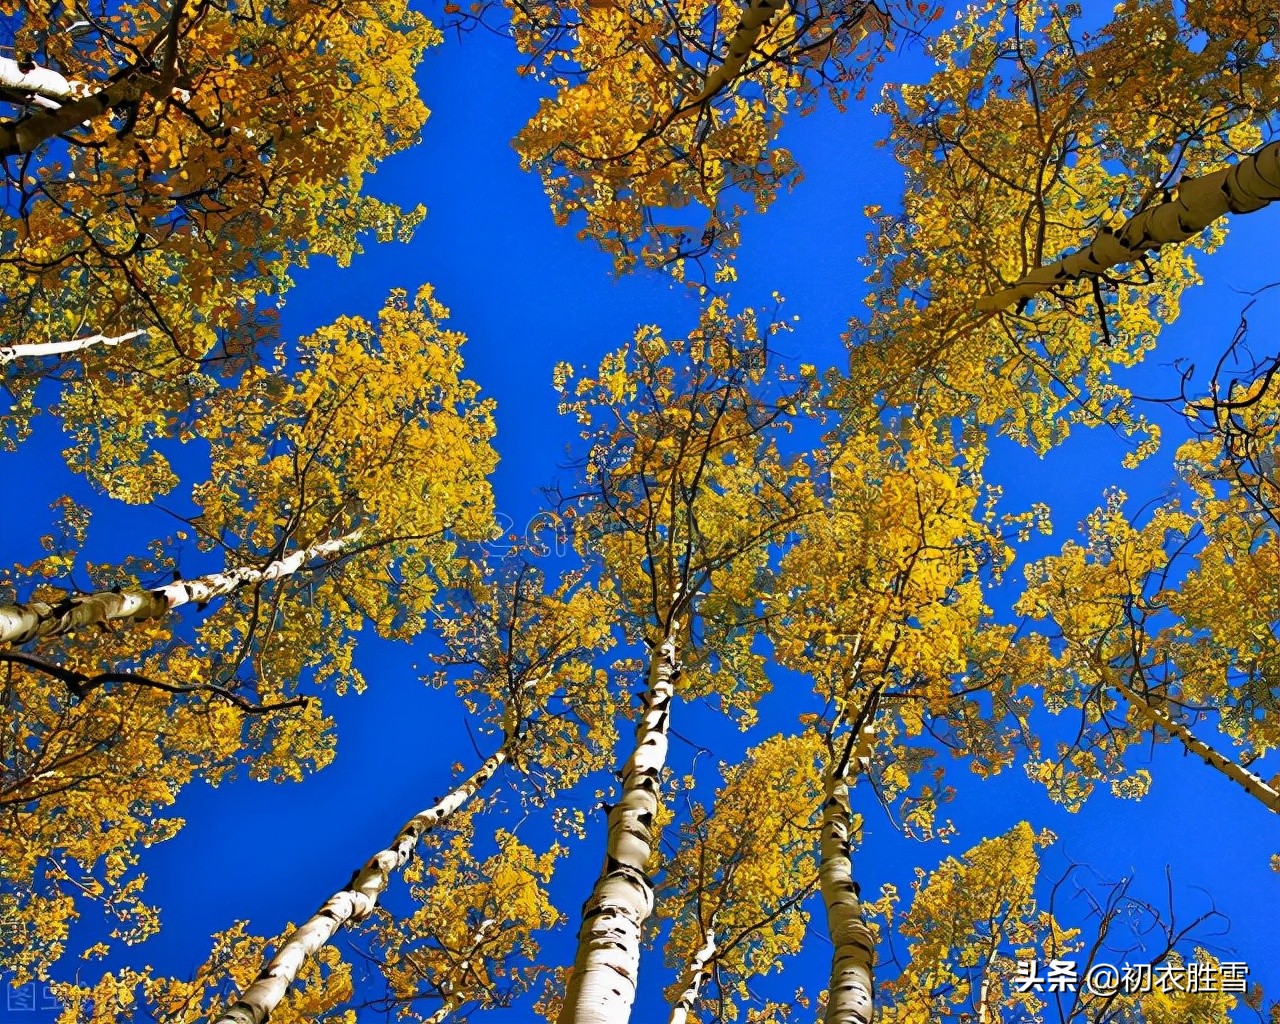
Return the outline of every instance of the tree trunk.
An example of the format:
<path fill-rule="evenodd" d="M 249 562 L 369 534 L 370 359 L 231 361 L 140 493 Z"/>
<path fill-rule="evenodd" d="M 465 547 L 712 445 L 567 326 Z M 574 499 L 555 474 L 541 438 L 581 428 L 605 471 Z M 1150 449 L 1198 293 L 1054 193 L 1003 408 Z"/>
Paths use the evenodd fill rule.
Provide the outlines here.
<path fill-rule="evenodd" d="M 729 43 L 724 62 L 718 67 L 707 72 L 701 92 L 687 104 L 689 109 L 695 108 L 714 96 L 740 75 L 747 59 L 755 47 L 763 31 L 786 5 L 784 0 L 750 0 Z M 869 28 L 862 23 L 876 17 L 879 13 L 873 4 L 866 3 L 854 30 L 861 29 L 861 35 L 868 34 Z M 887 23 L 880 17 L 877 22 L 883 31 Z"/>
<path fill-rule="evenodd" d="M 269 563 L 263 568 L 242 567 L 187 580 L 179 580 L 153 590 L 105 591 L 68 597 L 55 606 L 36 601 L 11 605 L 0 605 L 0 645 L 20 645 L 38 638 L 63 635 L 92 624 L 120 623 L 127 626 L 166 615 L 171 609 L 194 602 L 203 603 L 229 595 L 242 588 L 293 574 L 311 560 L 333 560 L 360 537 L 357 530 L 338 538 L 321 542 Z"/>
<path fill-rule="evenodd" d="M 858 886 L 853 877 L 850 842 L 852 817 L 849 795 L 849 776 L 864 770 L 867 749 L 865 737 L 861 737 L 847 768 L 833 763 L 828 772 L 822 825 L 819 874 L 820 888 L 827 915 L 829 935 L 834 948 L 828 998 L 824 1024 L 872 1024 L 874 1003 L 874 938 L 865 922 Z"/>
<path fill-rule="evenodd" d="M 469 778 L 430 808 L 419 813 L 404 826 L 389 847 L 379 852 L 354 874 L 347 886 L 337 892 L 313 915 L 290 935 L 239 999 L 215 1020 L 213 1024 L 264 1024 L 294 982 L 303 963 L 325 945 L 340 928 L 349 923 L 364 921 L 375 908 L 379 894 L 386 889 L 390 876 L 407 862 L 420 838 L 445 821 L 468 802 L 475 793 L 486 785 L 509 756 L 505 745 L 486 760 Z"/>
<path fill-rule="evenodd" d="M 156 80 L 137 71 L 130 71 L 97 93 L 64 104 L 52 110 L 45 109 L 11 122 L 0 123 L 0 159 L 32 152 L 39 145 L 48 139 L 72 130 L 122 104 L 139 103 L 156 85 Z"/>
<path fill-rule="evenodd" d="M 10 345 L 0 345 L 0 365 L 4 365 L 24 356 L 39 357 L 64 354 L 81 350 L 97 345 L 114 346 L 146 334 L 145 330 L 137 329 L 118 336 L 108 336 L 101 334 L 72 340 L 42 343 L 21 343 Z"/>
<path fill-rule="evenodd" d="M 472 944 L 468 953 L 457 965 L 457 975 L 465 983 L 466 975 L 472 972 L 474 960 L 482 955 L 481 947 L 488 934 L 496 925 L 496 920 L 487 917 L 476 930 L 472 937 Z M 462 1001 L 458 999 L 457 993 L 459 986 L 446 979 L 441 987 L 442 997 L 442 1005 L 430 1017 L 423 1020 L 423 1024 L 444 1024 L 458 1008 Z"/>
<path fill-rule="evenodd" d="M 1280 198 L 1280 141 L 1266 146 L 1232 166 L 1195 179 L 1183 180 L 1177 187 L 1177 197 L 1155 205 L 1129 219 L 1118 232 L 1103 231 L 1089 246 L 1056 262 L 1031 271 L 1016 284 L 978 301 L 979 310 L 997 311 L 1026 300 L 1045 290 L 1105 272 L 1109 268 L 1136 260 L 1145 253 L 1192 238 L 1224 214 L 1255 212 Z"/>
<path fill-rule="evenodd" d="M 18 94 L 29 99 L 30 105 L 56 110 L 68 101 L 84 93 L 84 87 L 78 83 L 73 83 L 58 72 L 36 65 L 23 72 L 15 59 L 0 56 L 0 91 Z"/>
<path fill-rule="evenodd" d="M 704 945 L 696 954 L 681 978 L 681 993 L 673 1007 L 668 1024 L 687 1024 L 690 1014 L 695 1006 L 710 963 L 716 952 L 714 923 L 707 931 Z"/>
<path fill-rule="evenodd" d="M 670 704 L 680 670 L 675 628 L 650 655 L 647 686 L 633 752 L 622 771 L 622 797 L 609 813 L 605 864 L 584 907 L 575 960 L 557 1024 L 625 1024 L 635 999 L 642 930 L 654 907 L 653 885 L 646 872 L 654 841 L 652 829 L 658 807 L 659 777 L 667 757 Z"/>
<path fill-rule="evenodd" d="M 1273 812 L 1280 813 L 1280 792 L 1231 758 L 1225 756 L 1194 735 L 1188 727 L 1175 721 L 1121 681 L 1117 674 L 1108 670 L 1103 674 L 1108 682 L 1154 727 L 1162 729 L 1181 742 L 1188 751 L 1196 755 L 1231 779 Z"/>

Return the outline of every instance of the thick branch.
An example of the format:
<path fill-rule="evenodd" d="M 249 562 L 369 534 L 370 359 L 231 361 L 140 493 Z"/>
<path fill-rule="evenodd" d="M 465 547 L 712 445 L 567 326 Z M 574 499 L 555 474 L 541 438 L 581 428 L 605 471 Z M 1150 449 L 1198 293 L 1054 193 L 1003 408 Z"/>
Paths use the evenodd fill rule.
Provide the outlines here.
<path fill-rule="evenodd" d="M 350 882 L 327 900 L 323 906 L 287 938 L 239 1000 L 217 1017 L 213 1024 L 264 1024 L 283 999 L 303 964 L 328 942 L 342 926 L 366 920 L 376 907 L 379 894 L 386 889 L 391 876 L 408 861 L 421 837 L 434 829 L 463 807 L 474 794 L 486 785 L 508 758 L 509 752 L 506 744 L 492 755 L 465 781 L 433 806 L 414 816 L 400 831 L 390 846 L 376 854 L 354 874 Z"/>
<path fill-rule="evenodd" d="M 1118 232 L 1103 231 L 1090 245 L 1054 263 L 1034 269 L 1014 285 L 978 301 L 979 310 L 998 311 L 1032 298 L 1042 291 L 1103 273 L 1114 266 L 1138 260 L 1147 252 L 1187 240 L 1227 213 L 1248 213 L 1261 209 L 1280 198 L 1280 142 L 1269 144 L 1236 164 L 1199 178 L 1184 180 L 1178 185 L 1176 198 L 1153 206 L 1129 219 Z"/>
<path fill-rule="evenodd" d="M 697 952 L 682 976 L 680 996 L 674 1004 L 669 1020 L 669 1024 L 687 1024 L 691 1012 L 696 1004 L 710 964 L 716 952 L 715 930 L 713 925 L 707 929 L 704 945 Z"/>
<path fill-rule="evenodd" d="M 64 635 L 92 624 L 120 623 L 127 626 L 162 617 L 172 609 L 192 602 L 203 604 L 247 587 L 291 575 L 312 560 L 330 561 L 338 557 L 360 537 L 358 530 L 338 538 L 321 542 L 269 563 L 263 568 L 244 567 L 187 580 L 179 580 L 155 590 L 104 591 L 68 597 L 54 606 L 38 601 L 0 606 L 0 645 L 20 645 L 38 638 Z"/>
<path fill-rule="evenodd" d="M 4 365 L 22 357 L 40 357 L 64 354 L 79 351 L 98 345 L 112 347 L 146 334 L 145 329 L 136 329 L 117 336 L 108 336 L 101 334 L 65 341 L 38 343 L 19 343 L 11 345 L 0 345 L 0 365 Z"/>
<path fill-rule="evenodd" d="M 104 88 L 93 94 L 69 101 L 53 109 L 43 109 L 11 122 L 0 122 L 0 159 L 29 153 L 46 140 L 68 132 L 116 107 L 139 103 L 148 95 L 164 95 L 171 89 L 174 81 L 178 36 L 178 26 L 185 0 L 178 0 L 161 36 L 166 44 L 159 73 L 137 66 L 120 73 Z"/>
<path fill-rule="evenodd" d="M 1183 744 L 1185 748 L 1231 779 L 1273 812 L 1280 813 L 1280 792 L 1238 763 L 1222 754 L 1194 735 L 1188 727 L 1175 721 L 1161 710 L 1153 706 L 1142 696 L 1125 684 L 1115 672 L 1104 668 L 1104 677 L 1108 683 L 1125 697 L 1129 702 L 1153 727 L 1163 729 Z"/>
<path fill-rule="evenodd" d="M 23 71 L 15 60 L 0 56 L 0 91 L 20 95 L 32 105 L 55 110 L 84 92 L 83 84 L 72 82 L 56 71 L 35 65 Z"/>

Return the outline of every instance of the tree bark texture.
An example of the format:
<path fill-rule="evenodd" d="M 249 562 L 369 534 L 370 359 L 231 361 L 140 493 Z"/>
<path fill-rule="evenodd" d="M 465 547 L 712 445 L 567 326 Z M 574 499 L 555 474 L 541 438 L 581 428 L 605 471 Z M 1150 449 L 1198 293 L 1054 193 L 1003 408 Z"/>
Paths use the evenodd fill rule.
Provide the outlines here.
<path fill-rule="evenodd" d="M 13 58 L 0 57 L 0 91 L 21 96 L 27 99 L 30 105 L 55 110 L 77 95 L 83 95 L 83 86 L 72 82 L 56 71 L 36 65 L 30 66 L 24 71 Z"/>
<path fill-rule="evenodd" d="M 321 542 L 268 563 L 264 568 L 243 567 L 186 580 L 179 580 L 154 590 L 105 591 L 71 596 L 55 605 L 37 601 L 0 606 L 0 645 L 20 645 L 39 638 L 64 635 L 93 624 L 119 623 L 126 626 L 165 616 L 171 609 L 194 602 L 202 604 L 231 594 L 243 588 L 291 575 L 313 560 L 332 560 L 357 541 L 361 532 L 357 530 L 338 538 Z"/>
<path fill-rule="evenodd" d="M 1182 743 L 1185 748 L 1231 779 L 1273 812 L 1280 813 L 1280 792 L 1236 761 L 1224 755 L 1194 735 L 1189 728 L 1171 718 L 1121 681 L 1116 673 L 1107 671 L 1106 679 L 1153 727 L 1162 729 Z"/>
<path fill-rule="evenodd" d="M 659 778 L 667 756 L 670 707 L 679 670 L 676 630 L 672 631 L 650 654 L 647 686 L 633 751 L 622 772 L 622 798 L 609 812 L 605 863 L 589 898 L 584 905 L 575 961 L 557 1024 L 626 1024 L 635 997 L 643 926 L 653 910 L 655 893 L 646 869 L 653 852 L 653 826 L 659 803 Z"/>
<path fill-rule="evenodd" d="M 834 764 L 828 772 L 822 822 L 819 877 L 820 889 L 826 911 L 833 956 L 828 998 L 824 1024 L 872 1024 L 874 1003 L 874 939 L 865 921 L 858 888 L 853 876 L 851 853 L 852 812 L 849 797 L 849 772 Z M 862 771 L 862 759 L 855 757 L 850 763 L 852 772 Z"/>
<path fill-rule="evenodd" d="M 474 794 L 485 786 L 508 758 L 505 744 L 459 786 L 431 807 L 414 816 L 400 831 L 390 846 L 376 854 L 354 874 L 347 886 L 333 894 L 323 906 L 286 939 L 252 984 L 242 993 L 238 1001 L 224 1011 L 213 1024 L 264 1024 L 295 981 L 302 965 L 330 940 L 335 933 L 346 924 L 365 920 L 375 909 L 379 894 L 386 889 L 390 876 L 407 862 L 421 837 L 434 829 L 463 807 Z"/>
<path fill-rule="evenodd" d="M 696 107 L 714 96 L 741 74 L 747 59 L 755 47 L 761 35 L 775 17 L 787 5 L 781 0 L 750 0 L 729 43 L 724 61 L 720 66 L 707 72 L 701 92 L 690 102 L 690 107 Z M 873 4 L 865 3 L 860 5 L 863 9 L 856 23 L 849 26 L 847 30 L 860 32 L 860 36 L 868 34 L 869 26 L 864 24 L 879 14 Z M 885 24 L 884 19 L 875 18 L 882 29 Z"/>
<path fill-rule="evenodd" d="M 1144 253 L 1187 240 L 1227 213 L 1248 213 L 1261 209 L 1280 198 L 1280 141 L 1268 145 L 1235 164 L 1199 178 L 1185 180 L 1178 185 L 1176 198 L 1154 205 L 1129 219 L 1117 232 L 1103 231 L 1086 247 L 1054 263 L 1034 269 L 1014 285 L 978 301 L 979 310 L 997 311 L 1027 300 L 1043 291 L 1103 273 L 1114 266 L 1138 260 Z"/>
<path fill-rule="evenodd" d="M 715 930 L 713 925 L 707 930 L 704 944 L 687 967 L 681 979 L 681 987 L 680 996 L 674 1004 L 669 1020 L 669 1024 L 688 1024 L 690 1013 L 694 1010 L 711 961 L 716 952 Z"/>

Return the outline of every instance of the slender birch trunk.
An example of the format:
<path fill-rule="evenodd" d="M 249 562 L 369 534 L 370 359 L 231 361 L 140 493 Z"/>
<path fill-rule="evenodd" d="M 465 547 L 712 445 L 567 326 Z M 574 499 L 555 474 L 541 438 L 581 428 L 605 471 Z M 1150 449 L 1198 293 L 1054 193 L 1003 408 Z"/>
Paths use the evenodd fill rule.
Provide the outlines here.
<path fill-rule="evenodd" d="M 1222 754 L 1194 735 L 1188 727 L 1175 721 L 1161 710 L 1153 706 L 1119 679 L 1117 674 L 1107 671 L 1105 677 L 1153 727 L 1162 729 L 1181 742 L 1188 751 L 1201 757 L 1209 765 L 1216 768 L 1273 812 L 1280 813 L 1280 792 L 1234 760 Z"/>
<path fill-rule="evenodd" d="M 680 996 L 674 1004 L 669 1020 L 669 1024 L 687 1024 L 690 1014 L 695 1006 L 712 960 L 716 952 L 714 923 L 707 931 L 704 944 L 687 967 L 681 979 L 681 989 Z"/>
<path fill-rule="evenodd" d="M 64 354 L 83 350 L 98 345 L 112 347 L 146 334 L 145 329 L 136 329 L 117 336 L 110 336 L 99 334 L 72 340 L 42 343 L 18 343 L 10 345 L 0 345 L 0 365 L 4 365 L 22 357 L 40 357 Z"/>
<path fill-rule="evenodd" d="M 186 580 L 179 580 L 153 590 L 104 591 L 68 597 L 56 605 L 36 601 L 11 605 L 0 605 L 0 645 L 20 645 L 39 638 L 63 635 L 93 624 L 119 623 L 127 626 L 165 616 L 170 610 L 193 602 L 203 604 L 250 586 L 292 575 L 312 560 L 331 561 L 358 540 L 361 531 L 357 530 L 338 538 L 323 541 L 259 568 L 243 567 Z"/>
<path fill-rule="evenodd" d="M 487 918 L 478 927 L 472 937 L 472 943 L 469 953 L 458 963 L 458 976 L 465 981 L 466 974 L 471 971 L 474 959 L 488 933 L 496 924 L 495 919 Z M 434 1014 L 424 1020 L 423 1024 L 444 1024 L 460 1004 L 455 994 L 457 986 L 446 980 L 443 990 L 443 1003 Z"/>
<path fill-rule="evenodd" d="M 386 889 L 391 876 L 407 862 L 420 838 L 447 820 L 467 803 L 474 794 L 485 786 L 509 757 L 506 744 L 489 757 L 469 778 L 430 808 L 419 813 L 404 825 L 390 846 L 376 854 L 354 874 L 348 885 L 331 896 L 322 907 L 288 937 L 251 985 L 242 993 L 238 1001 L 221 1013 L 212 1024 L 264 1024 L 295 981 L 302 965 L 330 940 L 335 933 L 346 924 L 365 920 L 375 909 L 379 894 Z"/>
<path fill-rule="evenodd" d="M 860 900 L 859 888 L 853 877 L 851 853 L 852 812 L 849 798 L 850 778 L 865 770 L 870 751 L 868 730 L 864 730 L 846 765 L 832 764 L 827 774 L 821 838 L 819 879 L 833 950 L 832 968 L 824 1024 L 872 1024 L 874 1004 L 874 938 L 866 923 Z"/>
<path fill-rule="evenodd" d="M 56 71 L 36 65 L 23 72 L 15 59 L 0 56 L 0 90 L 23 94 L 30 97 L 30 104 L 48 109 L 57 109 L 66 102 L 85 92 L 84 87 L 79 83 L 74 83 Z"/>
<path fill-rule="evenodd" d="M 576 956 L 557 1024 L 626 1024 L 635 997 L 643 926 L 654 908 L 653 885 L 646 871 L 655 843 L 652 829 L 659 804 L 659 776 L 667 755 L 670 706 L 679 672 L 677 627 L 650 653 L 648 681 L 634 747 L 622 773 L 622 794 L 618 804 L 609 811 L 605 864 L 583 909 Z"/>
<path fill-rule="evenodd" d="M 1137 260 L 1146 252 L 1190 239 L 1226 213 L 1252 213 L 1280 199 L 1280 142 L 1269 144 L 1235 164 L 1199 178 L 1184 180 L 1178 185 L 1176 198 L 1153 206 L 1129 219 L 1117 232 L 1103 231 L 1086 247 L 1054 263 L 1034 269 L 1014 285 L 978 301 L 979 310 L 998 311 L 1050 289 L 1086 277 L 1099 275 L 1112 267 Z"/>

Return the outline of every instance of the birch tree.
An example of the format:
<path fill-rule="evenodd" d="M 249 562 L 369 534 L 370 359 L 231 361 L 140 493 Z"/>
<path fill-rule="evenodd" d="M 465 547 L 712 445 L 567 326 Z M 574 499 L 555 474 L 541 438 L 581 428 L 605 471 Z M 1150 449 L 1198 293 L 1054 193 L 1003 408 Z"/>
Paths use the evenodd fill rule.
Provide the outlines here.
<path fill-rule="evenodd" d="M 1131 217 L 1138 235 L 1155 219 L 1176 219 L 1178 203 L 1195 195 L 1243 155 L 1260 150 L 1277 98 L 1273 51 L 1241 40 L 1226 13 L 1214 19 L 1197 3 L 1180 15 L 1168 4 L 1138 0 L 1121 5 L 1107 24 L 1086 36 L 1071 8 L 991 0 L 966 11 L 930 44 L 937 70 L 927 84 L 892 86 L 885 99 L 894 151 L 906 177 L 901 214 L 869 210 L 877 225 L 868 257 L 873 265 L 871 311 L 850 321 L 852 389 L 883 394 L 889 405 L 927 399 L 936 413 L 973 414 L 970 444 L 989 426 L 1042 452 L 1063 440 L 1073 427 L 1107 424 L 1134 436 L 1133 462 L 1154 452 L 1158 438 L 1147 415 L 1130 401 L 1120 371 L 1144 359 L 1165 327 L 1176 320 L 1200 253 L 1221 242 L 1223 223 L 1180 233 L 1186 244 L 1147 246 L 1138 264 L 1085 276 L 1031 303 L 983 303 L 1033 272 L 1089 245 L 1112 246 Z M 1240 162 L 1242 170 L 1260 167 L 1261 157 Z"/>
<path fill-rule="evenodd" d="M 235 377 L 239 364 L 274 346 L 275 318 L 257 307 L 279 300 L 291 286 L 291 274 L 319 254 L 349 264 L 367 234 L 387 239 L 407 234 L 422 216 L 368 196 L 363 181 L 385 157 L 412 144 L 426 117 L 412 75 L 425 50 L 440 41 L 439 32 L 400 3 L 352 1 L 326 10 L 291 0 L 247 4 L 176 0 L 172 4 L 126 3 L 106 12 L 79 5 L 9 5 L 15 58 L 0 82 L 0 103 L 15 114 L 0 121 L 0 146 L 9 194 L 0 218 L 0 346 L 41 345 L 87 336 L 146 332 L 125 345 L 76 350 L 55 363 L 9 363 L 2 378 L 15 403 L 4 433 L 6 447 L 27 436 L 38 382 L 56 373 L 70 423 L 87 413 L 122 424 L 114 447 L 129 449 L 132 462 L 156 457 L 150 439 L 172 437 L 202 375 Z M 80 438 L 72 463 L 84 469 L 94 455 Z"/>
<path fill-rule="evenodd" d="M 580 551 L 598 556 L 616 591 L 621 625 L 647 648 L 634 743 L 622 769 L 619 801 L 608 813 L 605 865 L 584 908 L 575 963 L 558 1017 L 562 1022 L 624 1021 L 635 996 L 642 930 L 655 905 L 651 871 L 669 731 L 678 686 L 681 699 L 715 693 L 724 708 L 747 717 L 766 680 L 751 645 L 770 549 L 802 518 L 805 509 L 799 464 L 784 464 L 775 445 L 777 423 L 786 417 L 791 398 L 769 402 L 758 392 L 766 367 L 769 329 L 761 326 L 752 310 L 733 317 L 719 300 L 704 309 L 698 328 L 685 339 L 666 339 L 656 327 L 640 328 L 633 344 L 603 359 L 597 377 L 580 380 L 568 395 L 569 368 L 557 370 L 564 408 L 587 424 L 588 453 L 574 539 Z"/>
<path fill-rule="evenodd" d="M 679 970 L 678 979 L 666 988 L 673 1024 L 694 1020 L 734 1021 L 741 1018 L 744 1006 L 764 999 L 753 992 L 753 984 L 782 968 L 801 949 L 809 915 L 803 905 L 815 891 L 817 870 L 812 830 L 822 802 L 820 763 L 824 753 L 820 736 L 815 729 L 798 736 L 775 736 L 748 751 L 742 762 L 726 767 L 712 808 L 693 803 L 688 819 L 681 823 L 678 849 L 668 861 L 657 894 L 665 914 L 674 922 L 665 944 L 667 964 Z"/>
<path fill-rule="evenodd" d="M 823 510 L 805 521 L 800 539 L 784 556 L 768 627 L 777 663 L 810 676 L 822 709 L 801 718 L 826 737 L 818 866 L 833 955 L 825 1020 L 866 1024 L 873 1020 L 875 937 L 867 922 L 852 856 L 860 821 L 850 797 L 860 779 L 884 801 L 899 800 L 902 828 L 919 839 L 948 834 L 950 826 L 936 819 L 950 792 L 943 752 L 965 759 L 975 774 L 989 776 L 1012 763 L 1019 738 L 1010 711 L 1030 708 L 1028 697 L 1016 695 L 1019 673 L 1044 660 L 1037 648 L 1012 644 L 1012 629 L 996 625 L 982 594 L 984 580 L 997 579 L 1014 554 L 1004 533 L 1032 525 L 1030 515 L 1005 523 L 982 511 L 981 453 L 958 453 L 948 430 L 926 416 L 887 433 L 834 428 L 821 454 Z M 928 735 L 938 746 L 922 746 L 916 741 Z M 982 691 L 991 703 L 991 712 L 976 695 Z"/>
<path fill-rule="evenodd" d="M 660 3 L 618 5 L 576 1 L 543 5 L 508 3 L 511 31 L 531 73 L 555 88 L 514 141 L 524 166 L 542 177 L 557 224 L 572 224 L 610 256 L 618 273 L 638 267 L 661 267 L 693 284 L 730 280 L 740 221 L 748 209 L 766 210 L 778 194 L 799 179 L 799 167 L 777 138 L 790 108 L 811 109 L 825 88 L 839 106 L 863 86 L 898 21 L 921 18 L 926 5 L 809 3 L 791 7 L 765 0 L 746 4 L 696 3 L 676 9 Z"/>

